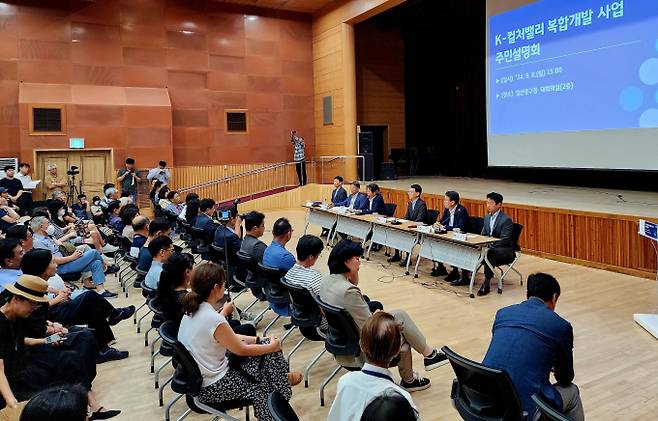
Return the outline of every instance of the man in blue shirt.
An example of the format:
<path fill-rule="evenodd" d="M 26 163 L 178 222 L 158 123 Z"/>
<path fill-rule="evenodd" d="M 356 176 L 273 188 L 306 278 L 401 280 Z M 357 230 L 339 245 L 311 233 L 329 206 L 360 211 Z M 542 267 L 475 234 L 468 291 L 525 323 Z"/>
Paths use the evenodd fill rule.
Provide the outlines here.
<path fill-rule="evenodd" d="M 483 361 L 485 366 L 507 371 L 516 388 L 523 410 L 528 412 L 531 420 L 536 410 L 536 406 L 530 397 L 534 394 L 539 394 L 574 421 L 585 420 L 578 387 L 572 383 L 574 377 L 573 360 L 573 328 L 568 322 L 555 313 L 555 307 L 560 294 L 560 286 L 553 276 L 542 273 L 536 273 L 529 276 L 527 282 L 527 300 L 521 303 L 503 308 L 497 312 L 493 327 L 493 336 L 488 350 Z M 552 385 L 549 378 L 553 369 L 556 383 Z"/>
<path fill-rule="evenodd" d="M 272 242 L 266 249 L 263 255 L 263 265 L 279 269 L 284 274 L 288 272 L 295 264 L 296 260 L 292 253 L 291 253 L 284 247 L 291 239 L 293 230 L 289 221 L 287 218 L 280 218 L 275 221 L 272 232 L 274 237 Z M 287 316 L 290 314 L 289 304 L 278 305 L 270 304 L 270 306 L 278 315 Z"/>
<path fill-rule="evenodd" d="M 152 263 L 145 277 L 145 284 L 150 288 L 157 289 L 160 279 L 160 275 L 163 269 L 163 265 L 174 252 L 174 247 L 171 238 L 167 236 L 159 236 L 151 241 L 148 246 L 148 251 L 152 258 Z"/>
<path fill-rule="evenodd" d="M 138 258 L 137 267 L 144 272 L 148 272 L 152 263 L 152 257 L 149 251 L 148 246 L 153 239 L 163 236 L 169 237 L 171 231 L 171 227 L 167 220 L 163 218 L 156 218 L 148 224 L 148 229 L 149 235 L 146 241 L 139 251 Z"/>
<path fill-rule="evenodd" d="M 24 251 L 20 240 L 15 238 L 9 238 L 0 241 L 0 291 L 4 290 L 5 286 L 8 284 L 14 284 L 15 282 L 22 273 L 20 269 L 20 264 Z"/>

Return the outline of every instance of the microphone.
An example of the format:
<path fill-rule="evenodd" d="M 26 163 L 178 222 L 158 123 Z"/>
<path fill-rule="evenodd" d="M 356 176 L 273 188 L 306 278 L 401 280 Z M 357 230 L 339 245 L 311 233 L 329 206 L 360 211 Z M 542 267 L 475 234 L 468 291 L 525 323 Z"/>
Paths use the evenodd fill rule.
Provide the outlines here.
<path fill-rule="evenodd" d="M 623 198 L 624 197 L 620 194 L 617 195 L 618 201 L 619 202 L 626 203 L 627 201 Z"/>

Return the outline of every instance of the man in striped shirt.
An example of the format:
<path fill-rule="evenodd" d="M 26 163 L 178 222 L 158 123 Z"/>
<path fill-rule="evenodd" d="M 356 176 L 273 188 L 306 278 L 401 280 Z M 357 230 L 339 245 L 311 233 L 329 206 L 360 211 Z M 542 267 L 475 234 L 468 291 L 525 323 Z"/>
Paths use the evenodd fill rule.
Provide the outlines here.
<path fill-rule="evenodd" d="M 305 163 L 305 143 L 303 137 L 297 136 L 297 132 L 292 129 L 291 134 L 291 142 L 294 148 L 294 152 L 293 159 L 296 164 L 296 169 L 299 180 L 299 185 L 301 186 L 306 185 L 307 181 Z"/>
<path fill-rule="evenodd" d="M 323 275 L 312 267 L 317 261 L 324 247 L 322 240 L 318 237 L 306 234 L 299 239 L 296 247 L 297 261 L 293 267 L 286 273 L 285 279 L 292 284 L 307 289 L 313 297 L 319 296 L 320 286 L 322 281 Z"/>

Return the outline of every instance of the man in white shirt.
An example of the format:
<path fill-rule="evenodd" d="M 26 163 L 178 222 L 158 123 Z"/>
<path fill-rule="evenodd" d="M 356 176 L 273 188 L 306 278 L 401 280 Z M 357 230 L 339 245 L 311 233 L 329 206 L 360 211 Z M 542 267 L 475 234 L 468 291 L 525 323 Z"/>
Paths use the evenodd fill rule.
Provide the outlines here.
<path fill-rule="evenodd" d="M 350 372 L 341 377 L 338 383 L 336 397 L 328 415 L 328 421 L 359 420 L 367 406 L 378 397 L 392 393 L 397 393 L 406 399 L 414 410 L 418 419 L 418 411 L 409 393 L 395 382 L 392 374 L 388 369 L 392 360 L 399 354 L 401 343 L 401 335 L 399 327 L 393 316 L 383 311 L 376 311 L 366 322 L 361 329 L 360 347 L 366 358 L 366 362 L 360 371 Z"/>
<path fill-rule="evenodd" d="M 163 186 L 168 184 L 170 177 L 170 171 L 166 168 L 167 164 L 166 161 L 159 161 L 158 167 L 154 168 L 150 170 L 147 176 L 147 180 L 150 182 L 157 180 L 162 182 Z"/>

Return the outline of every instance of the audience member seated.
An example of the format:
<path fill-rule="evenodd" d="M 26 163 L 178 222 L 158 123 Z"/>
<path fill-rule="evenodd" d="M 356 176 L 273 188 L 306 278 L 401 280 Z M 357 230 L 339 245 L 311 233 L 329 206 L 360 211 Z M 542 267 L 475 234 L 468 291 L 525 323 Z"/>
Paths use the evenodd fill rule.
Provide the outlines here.
<path fill-rule="evenodd" d="M 15 285 L 10 285 L 2 292 L 3 304 L 0 308 L 0 385 L 0 392 L 7 406 L 11 408 L 17 407 L 19 401 L 26 400 L 52 385 L 64 383 L 79 384 L 87 391 L 88 404 L 92 414 L 88 420 L 108 419 L 120 414 L 115 410 L 106 410 L 100 405 L 91 389 L 95 367 L 86 367 L 86 361 L 76 351 L 57 349 L 46 343 L 44 338 L 37 339 L 19 336 L 15 329 L 16 321 L 30 316 L 40 303 L 48 302 L 46 295 L 48 285 L 43 279 L 29 275 L 21 275 Z M 28 348 L 37 348 L 36 353 L 29 353 Z M 62 340 L 57 341 L 61 347 Z M 68 332 L 59 330 L 64 334 Z"/>
<path fill-rule="evenodd" d="M 238 267 L 237 253 L 241 248 L 242 229 L 241 225 L 242 221 L 234 205 L 229 211 L 229 218 L 228 222 L 219 224 L 215 232 L 213 243 L 219 247 L 223 248 L 228 259 L 229 271 L 228 275 L 229 281 L 229 287 L 232 279 L 233 271 Z M 224 261 L 224 256 L 219 257 Z"/>
<path fill-rule="evenodd" d="M 7 188 L 3 187 L 0 187 L 0 197 L 4 198 L 7 202 L 9 207 L 17 213 L 19 213 L 20 208 L 12 201 L 8 192 Z"/>
<path fill-rule="evenodd" d="M 76 249 L 70 256 L 64 256 L 55 242 L 49 234 L 52 230 L 50 221 L 45 217 L 40 216 L 32 218 L 29 225 L 34 233 L 34 247 L 47 250 L 52 253 L 55 262 L 58 266 L 57 273 L 63 275 L 72 273 L 91 272 L 96 291 L 105 298 L 116 297 L 118 294 L 109 291 L 104 288 L 105 276 L 103 269 L 103 261 L 100 254 L 95 250 L 89 250 L 84 253 Z"/>
<path fill-rule="evenodd" d="M 361 211 L 365 210 L 368 204 L 368 200 L 365 194 L 360 192 L 360 182 L 355 180 L 351 183 L 350 188 L 350 196 L 344 200 L 340 202 L 334 204 L 330 204 L 330 206 L 342 206 L 346 207 L 349 211 Z"/>
<path fill-rule="evenodd" d="M 130 251 L 130 256 L 137 258 L 141 249 L 146 242 L 149 235 L 149 219 L 142 215 L 138 215 L 132 220 L 133 236 Z"/>
<path fill-rule="evenodd" d="M 120 196 L 118 191 L 112 182 L 105 185 L 104 196 L 101 200 L 101 205 L 104 209 L 108 209 L 109 204 L 115 201 L 119 201 Z"/>
<path fill-rule="evenodd" d="M 489 245 L 487 255 L 488 260 L 494 268 L 504 262 L 512 262 L 515 257 L 515 245 L 513 242 L 513 222 L 511 218 L 501 210 L 503 199 L 502 195 L 496 192 L 492 192 L 487 195 L 486 205 L 487 213 L 484 218 L 484 223 L 481 235 L 499 238 L 499 241 Z M 490 291 L 490 283 L 494 273 L 488 265 L 484 264 L 485 279 L 477 294 L 479 296 L 487 295 Z"/>
<path fill-rule="evenodd" d="M 192 226 L 196 226 L 196 222 L 200 211 L 200 201 L 197 196 L 197 198 L 189 201 L 186 206 L 184 213 L 184 219 Z"/>
<path fill-rule="evenodd" d="M 88 413 L 88 399 L 86 391 L 78 385 L 72 385 L 62 386 L 60 385 L 46 389 L 38 393 L 29 400 L 22 411 L 19 421 L 50 421 L 55 420 L 78 421 L 86 421 Z"/>
<path fill-rule="evenodd" d="M 6 198 L 0 196 L 0 231 L 5 232 L 17 223 L 20 217 L 17 212 L 10 207 Z"/>
<path fill-rule="evenodd" d="M 103 208 L 101 205 L 101 201 L 99 196 L 94 196 L 92 199 L 92 203 L 90 207 L 90 212 L 94 223 L 100 225 L 104 224 L 104 215 Z"/>
<path fill-rule="evenodd" d="M 159 305 L 164 315 L 165 320 L 172 321 L 178 326 L 184 314 L 182 306 L 182 299 L 188 293 L 190 279 L 194 263 L 194 257 L 188 253 L 182 253 L 174 252 L 163 265 L 158 284 L 156 297 Z"/>
<path fill-rule="evenodd" d="M 139 209 L 136 205 L 128 204 L 120 208 L 119 217 L 121 218 L 121 222 L 124 227 L 121 233 L 121 236 L 128 239 L 128 240 L 132 241 L 134 237 L 134 229 L 132 225 L 133 220 L 139 213 Z"/>
<path fill-rule="evenodd" d="M 172 190 L 167 193 L 166 199 L 169 203 L 163 210 L 168 212 L 177 216 L 181 213 L 182 208 L 181 203 L 181 199 L 179 193 Z"/>
<path fill-rule="evenodd" d="M 418 419 L 417 411 L 412 405 L 407 398 L 397 392 L 387 391 L 383 395 L 376 398 L 366 407 L 359 421 L 387 421 L 410 420 Z"/>
<path fill-rule="evenodd" d="M 441 231 L 458 231 L 465 234 L 468 230 L 470 225 L 470 218 L 467 210 L 460 202 L 460 197 L 457 191 L 447 191 L 444 196 L 443 202 L 444 208 L 443 214 L 433 226 Z M 462 271 L 460 280 L 459 268 L 453 267 L 449 275 L 443 263 L 439 262 L 431 271 L 431 276 L 443 276 L 448 275 L 444 281 L 451 282 L 452 286 L 469 285 L 470 272 L 463 270 Z"/>
<path fill-rule="evenodd" d="M 409 392 L 396 384 L 389 369 L 392 360 L 399 355 L 401 346 L 401 334 L 400 329 L 393 315 L 380 311 L 373 314 L 365 323 L 361 329 L 360 338 L 360 348 L 366 360 L 361 371 L 350 372 L 342 376 L 338 382 L 336 395 L 328 416 L 328 421 L 354 420 L 363 419 L 366 409 L 369 414 L 375 411 L 370 406 L 376 399 L 381 397 L 388 398 L 395 394 L 401 397 L 411 409 L 409 416 L 405 417 L 390 418 L 390 413 L 386 419 L 396 420 L 411 420 L 418 419 L 418 412 Z M 378 420 L 385 419 L 377 417 L 373 418 L 370 414 L 366 419 Z M 384 415 L 383 411 L 377 413 Z M 374 406 L 385 406 L 376 404 Z"/>
<path fill-rule="evenodd" d="M 343 202 L 347 197 L 347 191 L 343 188 L 343 184 L 344 180 L 342 176 L 336 176 L 333 180 L 333 187 L 331 195 L 331 199 L 330 203 L 335 206 L 339 203 Z M 329 233 L 329 229 L 323 228 L 321 233 L 321 237 L 327 236 Z"/>
<path fill-rule="evenodd" d="M 571 324 L 557 314 L 555 309 L 560 293 L 560 285 L 553 276 L 543 273 L 534 273 L 527 278 L 527 301 L 498 310 L 493 325 L 493 336 L 482 364 L 486 366 L 506 371 L 510 376 L 519 397 L 523 410 L 528 412 L 532 420 L 537 408 L 531 398 L 532 394 L 539 394 L 573 421 L 584 421 L 584 414 L 578 387 L 572 383 L 574 377 L 573 358 L 573 330 Z M 551 384 L 550 376 L 552 370 L 556 383 Z"/>
<path fill-rule="evenodd" d="M 135 313 L 135 307 L 114 308 L 105 298 L 93 291 L 85 291 L 72 298 L 70 290 L 56 272 L 57 267 L 51 254 L 46 250 L 35 249 L 24 253 L 20 267 L 23 274 L 36 276 L 48 282 L 49 297 L 47 315 L 48 320 L 61 323 L 66 326 L 81 325 L 87 325 L 91 330 L 98 345 L 98 352 L 97 363 L 127 358 L 129 354 L 127 351 L 120 351 L 110 346 L 116 339 L 110 327 L 129 318 Z"/>
<path fill-rule="evenodd" d="M 16 225 L 7 231 L 6 235 L 6 239 L 18 239 L 24 251 L 30 251 L 33 247 L 33 235 L 31 230 L 28 225 Z M 0 260 L 0 266 L 1 264 L 1 258 Z"/>
<path fill-rule="evenodd" d="M 186 219 L 186 211 L 189 203 L 194 200 L 199 200 L 199 198 L 198 194 L 192 192 L 187 194 L 185 199 L 185 203 L 181 208 L 180 212 L 178 214 L 178 218 L 181 220 L 185 221 Z"/>
<path fill-rule="evenodd" d="M 295 264 L 295 258 L 285 247 L 287 243 L 291 240 L 293 230 L 289 221 L 287 218 L 280 218 L 275 221 L 272 232 L 273 236 L 273 240 L 263 253 L 263 265 L 279 269 L 282 274 L 287 273 Z M 282 316 L 288 316 L 290 312 L 289 304 L 270 304 L 270 307 L 278 314 Z"/>
<path fill-rule="evenodd" d="M 145 277 L 145 282 L 146 286 L 152 289 L 157 289 L 161 273 L 163 269 L 163 265 L 174 252 L 174 247 L 171 238 L 167 236 L 159 236 L 150 241 L 147 247 L 148 251 L 152 258 L 152 263 Z"/>
<path fill-rule="evenodd" d="M 77 198 L 78 201 L 74 204 L 71 207 L 74 214 L 77 218 L 85 220 L 91 220 L 92 218 L 90 207 L 85 194 L 79 194 Z"/>
<path fill-rule="evenodd" d="M 145 272 L 148 272 L 152 263 L 152 257 L 148 249 L 148 246 L 154 239 L 162 236 L 169 237 L 171 231 L 171 227 L 167 220 L 163 218 L 156 218 L 148 224 L 148 236 L 144 244 L 139 251 L 138 258 L 137 268 Z"/>
<path fill-rule="evenodd" d="M 181 322 L 177 338 L 191 353 L 198 365 L 203 378 L 202 387 L 198 397 L 201 402 L 211 405 L 238 399 L 253 399 L 255 415 L 259 421 L 269 421 L 273 419 L 268 409 L 267 400 L 270 392 L 277 391 L 289 400 L 292 394 L 290 385 L 301 382 L 301 373 L 288 373 L 288 365 L 282 354 L 280 340 L 274 337 L 264 338 L 245 336 L 235 334 L 222 314 L 215 311 L 215 306 L 223 299 L 225 291 L 225 274 L 219 265 L 212 263 L 204 263 L 194 268 L 191 279 L 191 292 L 184 297 L 183 304 L 186 313 Z M 231 353 L 231 364 L 226 351 Z"/>
<path fill-rule="evenodd" d="M 152 188 L 149 194 L 149 198 L 151 202 L 154 206 L 157 205 L 158 199 L 159 201 L 158 194 L 163 185 L 162 181 L 157 180 L 153 180 L 152 182 L 151 180 L 152 186 Z"/>
<path fill-rule="evenodd" d="M 210 236 L 211 239 L 214 235 L 215 231 L 218 227 L 218 224 L 215 223 L 211 217 L 215 211 L 215 201 L 207 198 L 200 201 L 199 208 L 200 211 L 197 218 L 194 226 L 198 228 L 204 229 Z"/>
<path fill-rule="evenodd" d="M 170 191 L 169 187 L 165 186 L 161 186 L 163 187 L 159 190 L 157 197 L 158 199 L 157 203 L 160 208 L 160 209 L 164 210 L 171 202 L 167 199 L 167 196 Z"/>
<path fill-rule="evenodd" d="M 409 199 L 407 210 L 403 219 L 410 221 L 423 223 L 427 217 L 427 207 L 425 202 L 421 199 L 422 187 L 418 184 L 412 184 L 407 192 Z M 402 267 L 406 266 L 406 259 L 402 259 L 399 250 L 396 249 L 394 255 L 387 260 L 390 262 L 396 262 L 400 261 L 400 266 Z"/>
<path fill-rule="evenodd" d="M 263 236 L 265 228 L 265 215 L 256 211 L 251 211 L 245 215 L 245 229 L 246 233 L 242 241 L 240 251 L 253 258 L 255 262 L 262 263 L 264 253 L 267 246 L 262 240 L 258 239 Z M 251 288 L 251 293 L 262 301 L 267 300 L 261 288 Z M 250 280 L 252 276 L 258 276 L 249 272 L 247 281 L 252 283 L 257 281 Z M 264 284 L 264 278 L 257 283 Z"/>
<path fill-rule="evenodd" d="M 385 215 L 386 209 L 385 203 L 380 190 L 379 186 L 375 183 L 371 183 L 366 186 L 367 205 L 361 212 L 365 214 L 369 214 L 376 213 L 380 215 Z"/>
<path fill-rule="evenodd" d="M 0 293 L 7 285 L 14 284 L 16 280 L 22 273 L 20 269 L 20 264 L 24 253 L 24 249 L 21 243 L 21 240 L 16 238 L 7 238 L 0 241 Z"/>
<path fill-rule="evenodd" d="M 330 274 L 323 279 L 320 290 L 320 298 L 326 303 L 343 308 L 350 314 L 360 330 L 373 313 L 371 308 L 358 287 L 360 258 L 364 251 L 359 244 L 349 240 L 341 240 L 331 251 L 328 261 Z M 400 361 L 398 365 L 398 370 L 402 379 L 400 385 L 409 392 L 421 390 L 430 387 L 430 380 L 419 376 L 412 370 L 412 348 L 424 356 L 424 364 L 426 371 L 432 370 L 448 362 L 446 356 L 441 352 L 428 345 L 425 338 L 409 315 L 404 310 L 395 310 L 388 312 L 394 317 L 400 328 L 403 346 L 400 352 Z M 363 356 L 359 355 L 356 359 L 350 356 L 336 356 L 339 363 L 349 366 L 359 366 L 363 361 Z"/>
<path fill-rule="evenodd" d="M 15 167 L 12 165 L 8 165 L 4 167 L 5 177 L 0 180 L 0 187 L 6 188 L 10 199 L 18 208 L 19 214 L 26 215 L 31 210 L 32 204 L 32 195 L 29 191 L 24 189 L 21 181 L 15 177 Z"/>
<path fill-rule="evenodd" d="M 119 215 L 121 208 L 121 203 L 117 200 L 108 203 L 107 210 L 108 219 L 107 226 L 112 229 L 113 233 L 121 234 L 123 230 L 124 226 L 121 219 Z"/>

